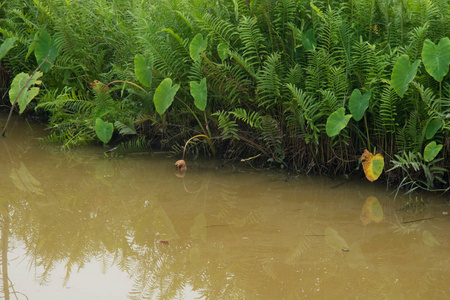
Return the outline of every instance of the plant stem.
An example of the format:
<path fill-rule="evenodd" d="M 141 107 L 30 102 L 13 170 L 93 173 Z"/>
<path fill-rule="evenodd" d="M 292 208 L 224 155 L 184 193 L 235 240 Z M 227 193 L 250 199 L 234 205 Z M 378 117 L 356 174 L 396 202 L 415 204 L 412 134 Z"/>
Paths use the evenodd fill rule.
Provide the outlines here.
<path fill-rule="evenodd" d="M 107 86 L 108 86 L 114 83 L 127 83 L 132 85 L 140 89 L 146 93 L 148 92 L 140 86 L 134 83 L 127 81 L 119 80 L 115 80 L 117 81 L 113 81 L 107 84 Z"/>
<path fill-rule="evenodd" d="M 197 116 L 194 112 L 184 101 L 179 98 L 180 97 L 175 96 L 175 98 L 185 105 L 186 107 L 192 114 L 197 121 L 200 126 L 202 130 L 205 135 L 207 134 L 201 122 Z"/>
<path fill-rule="evenodd" d="M 208 136 L 200 134 L 192 137 L 186 142 L 183 152 L 183 158 L 181 159 L 185 160 L 185 155 L 187 146 L 189 142 L 195 138 L 202 137 L 206 138 L 210 147 L 212 152 L 213 152 L 213 156 L 215 156 L 215 149 L 210 138 Z"/>
<path fill-rule="evenodd" d="M 6 130 L 9 124 L 15 106 L 17 102 L 19 97 L 28 84 L 35 74 L 47 60 L 49 56 L 48 54 L 47 57 L 44 58 L 40 65 L 36 68 L 28 79 L 25 84 L 20 90 L 13 103 L 9 113 L 8 118 L 4 127 L 1 137 L 4 138 L 5 136 Z"/>
<path fill-rule="evenodd" d="M 364 119 L 366 131 L 367 137 L 367 148 L 370 152 L 371 151 L 370 146 L 370 142 L 369 131 L 367 122 L 366 113 L 364 113 Z"/>

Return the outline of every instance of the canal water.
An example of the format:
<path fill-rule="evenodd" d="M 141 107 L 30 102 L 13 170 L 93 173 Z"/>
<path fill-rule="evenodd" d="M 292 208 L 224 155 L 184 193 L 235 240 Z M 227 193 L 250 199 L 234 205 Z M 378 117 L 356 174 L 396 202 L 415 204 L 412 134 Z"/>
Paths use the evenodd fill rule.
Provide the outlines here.
<path fill-rule="evenodd" d="M 187 158 L 188 172 L 183 176 L 175 172 L 174 163 L 181 157 L 171 157 L 163 153 L 134 153 L 111 159 L 104 156 L 104 147 L 88 147 L 63 151 L 56 145 L 40 145 L 37 138 L 47 134 L 42 126 L 15 117 L 10 125 L 6 138 L 0 139 L 0 181 L 2 298 L 39 300 L 58 299 L 356 299 L 450 299 L 450 209 L 448 196 L 394 193 L 381 183 L 371 183 L 363 179 L 349 180 L 304 175 L 294 176 L 284 171 L 255 170 L 246 162 L 225 163 L 218 160 L 195 160 Z M 0 114 L 0 127 L 4 125 L 6 116 Z"/>

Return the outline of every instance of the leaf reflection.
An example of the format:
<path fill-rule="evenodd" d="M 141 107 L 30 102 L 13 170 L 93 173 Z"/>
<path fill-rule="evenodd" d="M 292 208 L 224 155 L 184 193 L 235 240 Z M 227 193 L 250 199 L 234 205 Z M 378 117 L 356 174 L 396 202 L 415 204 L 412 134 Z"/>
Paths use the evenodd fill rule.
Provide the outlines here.
<path fill-rule="evenodd" d="M 43 195 L 43 190 L 39 187 L 41 184 L 38 180 L 33 177 L 26 167 L 23 162 L 20 163 L 20 167 L 19 169 L 13 168 L 11 172 L 10 177 L 17 188 L 22 191 L 27 192 L 34 193 L 39 195 Z"/>
<path fill-rule="evenodd" d="M 382 207 L 377 198 L 373 196 L 369 196 L 366 200 L 363 206 L 360 218 L 364 225 L 366 225 L 373 221 L 377 223 L 380 223 L 383 219 L 383 211 Z"/>

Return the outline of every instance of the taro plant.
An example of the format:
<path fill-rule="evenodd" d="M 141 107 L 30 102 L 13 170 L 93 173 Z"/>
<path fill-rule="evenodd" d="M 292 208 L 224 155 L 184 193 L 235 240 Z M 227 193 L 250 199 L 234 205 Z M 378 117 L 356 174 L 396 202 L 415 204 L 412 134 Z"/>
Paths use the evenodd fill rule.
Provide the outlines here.
<path fill-rule="evenodd" d="M 47 31 L 37 32 L 34 43 L 30 47 L 28 52 L 30 53 L 34 51 L 36 59 L 39 65 L 32 73 L 31 75 L 24 73 L 20 73 L 16 75 L 12 82 L 9 94 L 9 98 L 11 103 L 11 107 L 9 115 L 2 132 L 2 137 L 5 137 L 6 131 L 16 104 L 19 104 L 19 113 L 22 114 L 30 102 L 36 97 L 40 90 L 38 86 L 41 84 L 41 80 L 37 80 L 43 75 L 43 72 L 47 72 L 51 67 L 56 58 L 58 52 L 58 48 L 55 44 L 55 39 L 52 39 Z M 16 38 L 9 38 L 0 46 L 0 61 L 14 45 Z"/>

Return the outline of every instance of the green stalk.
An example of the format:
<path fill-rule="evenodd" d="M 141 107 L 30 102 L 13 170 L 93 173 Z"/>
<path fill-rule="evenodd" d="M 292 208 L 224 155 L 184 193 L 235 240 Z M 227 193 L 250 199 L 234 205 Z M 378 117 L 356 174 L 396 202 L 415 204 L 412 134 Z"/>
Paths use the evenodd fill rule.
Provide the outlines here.
<path fill-rule="evenodd" d="M 191 108 L 183 101 L 178 97 L 176 95 L 175 98 L 185 105 L 188 110 L 190 111 L 197 121 L 200 126 L 202 130 L 205 135 L 207 134 L 203 126 L 203 125 L 197 116 Z"/>
<path fill-rule="evenodd" d="M 367 122 L 366 113 L 364 113 L 364 121 L 366 130 L 367 138 L 367 148 L 370 152 L 371 151 L 370 146 L 370 142 L 369 131 Z"/>

